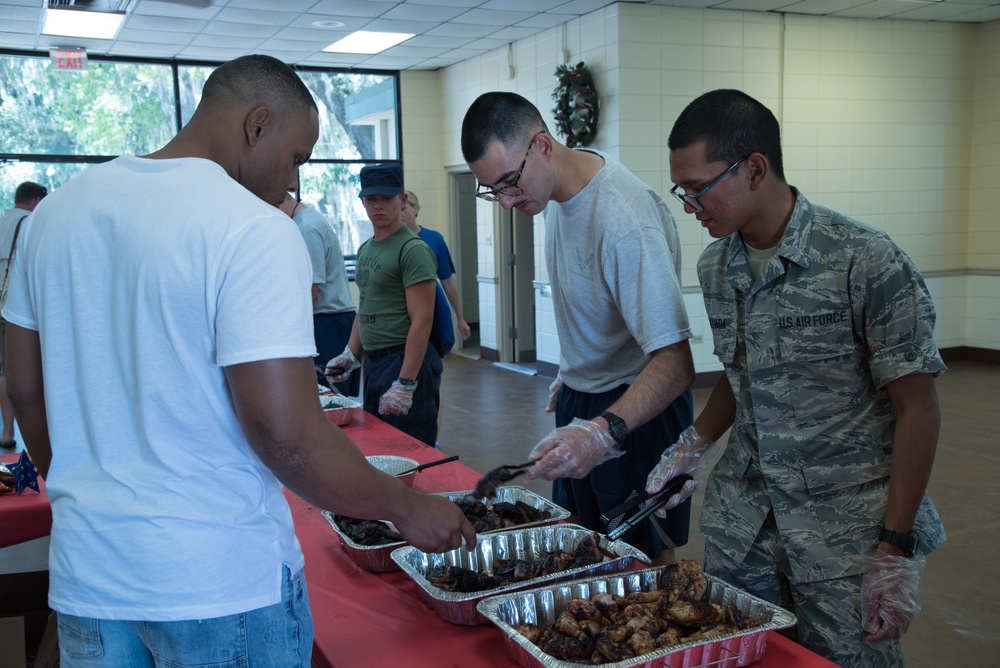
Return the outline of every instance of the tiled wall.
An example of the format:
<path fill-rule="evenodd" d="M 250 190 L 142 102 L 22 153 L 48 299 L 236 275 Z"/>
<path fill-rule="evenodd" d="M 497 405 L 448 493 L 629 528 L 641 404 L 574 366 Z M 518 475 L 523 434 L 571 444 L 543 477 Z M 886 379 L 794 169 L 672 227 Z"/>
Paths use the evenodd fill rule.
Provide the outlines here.
<path fill-rule="evenodd" d="M 1000 294 L 1000 186 L 1000 23 L 981 25 L 828 18 L 729 11 L 691 10 L 625 3 L 611 6 L 502 49 L 439 71 L 440 153 L 445 167 L 463 166 L 458 133 L 465 110 L 480 93 L 492 90 L 513 90 L 533 101 L 551 126 L 556 64 L 584 60 L 593 71 L 602 102 L 600 131 L 593 147 L 610 153 L 663 195 L 671 188 L 666 140 L 674 119 L 695 95 L 720 87 L 741 88 L 771 107 L 782 123 L 786 178 L 812 199 L 887 230 L 929 276 L 927 283 L 938 301 L 938 344 L 1000 348 L 1000 304 L 986 295 Z M 685 287 L 696 287 L 695 265 L 710 237 L 677 206 L 671 206 L 681 232 Z M 704 340 L 692 343 L 698 371 L 717 369 L 699 293 L 685 295 L 694 332 Z M 558 363 L 558 347 L 547 299 L 536 290 L 539 360 Z M 481 248 L 492 239 L 492 215 L 488 207 L 481 210 L 480 255 L 493 258 Z M 536 280 L 545 281 L 540 215 L 536 220 Z M 408 179 L 412 163 L 410 136 L 405 138 Z M 481 283 L 481 298 L 496 298 Z M 404 85 L 404 117 L 409 103 Z"/>

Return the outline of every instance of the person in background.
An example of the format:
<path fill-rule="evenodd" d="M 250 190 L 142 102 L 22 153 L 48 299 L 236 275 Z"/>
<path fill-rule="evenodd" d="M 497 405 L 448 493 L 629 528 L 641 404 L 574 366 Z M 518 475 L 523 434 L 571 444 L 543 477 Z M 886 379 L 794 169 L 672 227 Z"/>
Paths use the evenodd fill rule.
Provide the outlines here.
<path fill-rule="evenodd" d="M 391 520 L 407 541 L 435 553 L 475 544 L 475 530 L 455 504 L 440 496 L 419 493 L 371 466 L 350 439 L 324 416 L 317 397 L 308 252 L 296 225 L 277 209 L 318 140 L 318 111 L 311 94 L 291 68 L 270 56 L 250 55 L 225 63 L 211 72 L 192 118 L 162 149 L 144 157 L 124 156 L 92 168 L 49 195 L 24 224 L 3 317 L 8 321 L 8 389 L 26 446 L 47 483 L 52 509 L 49 603 L 57 612 L 61 665 L 99 667 L 174 665 L 310 666 L 313 628 L 299 545 L 282 485 L 317 507 L 359 518 Z"/>
<path fill-rule="evenodd" d="M 442 358 L 450 352 L 455 342 L 454 325 L 452 318 L 452 311 L 448 306 L 449 302 L 455 310 L 459 328 L 463 340 L 468 340 L 471 331 L 462 314 L 454 265 L 443 236 L 438 232 L 420 226 L 417 220 L 420 208 L 416 195 L 412 191 L 406 190 L 406 202 L 402 210 L 403 223 L 425 241 L 435 254 L 438 268 L 438 284 L 431 338 L 432 344 L 436 346 Z M 442 423 L 443 413 L 443 401 L 439 403 L 438 426 L 439 432 Z"/>
<path fill-rule="evenodd" d="M 358 247 L 356 281 L 359 290 L 359 305 L 349 344 L 340 355 L 327 363 L 327 374 L 333 382 L 340 382 L 365 359 L 363 377 L 364 409 L 420 441 L 435 447 L 438 429 L 437 421 L 443 365 L 437 350 L 430 342 L 436 291 L 436 261 L 431 248 L 403 223 L 402 210 L 406 203 L 402 166 L 394 162 L 364 166 L 360 173 L 361 189 L 359 195 L 373 226 L 374 236 Z"/>
<path fill-rule="evenodd" d="M 588 529 L 606 531 L 600 516 L 641 490 L 664 449 L 691 423 L 694 368 L 688 340 L 691 336 L 680 287 L 680 244 L 675 223 L 661 198 L 615 159 L 594 150 L 571 150 L 550 136 L 536 106 L 515 93 L 491 92 L 478 97 L 465 114 L 461 138 L 462 154 L 479 183 L 479 197 L 533 216 L 544 212 L 546 261 L 560 346 L 560 373 L 552 386 L 549 409 L 556 412 L 556 429 L 535 446 L 529 457 L 537 462 L 525 476 L 554 480 L 552 501 L 574 512 Z M 690 504 L 674 509 L 665 520 L 644 522 L 622 537 L 662 564 L 673 560 L 673 548 L 687 542 Z"/>
<path fill-rule="evenodd" d="M 434 252 L 438 262 L 438 278 L 457 321 L 459 332 L 463 341 L 468 339 L 471 334 L 471 330 L 464 317 L 458 286 L 457 276 L 454 264 L 444 238 L 441 233 L 422 226 L 417 222 L 420 210 L 420 205 L 417 196 L 412 191 L 406 190 L 407 201 L 403 214 L 405 224 L 426 242 Z"/>
<path fill-rule="evenodd" d="M 0 218 L 0 274 L 6 287 L 10 269 L 9 262 L 15 253 L 17 239 L 20 235 L 20 228 L 23 221 L 48 193 L 45 187 L 33 182 L 23 182 L 15 189 L 14 208 L 7 210 Z M 0 418 L 3 422 L 0 437 L 0 448 L 11 449 L 16 447 L 14 416 L 12 407 L 6 391 L 6 378 L 4 374 L 4 364 L 6 333 L 6 323 L 0 316 Z M 0 309 L 4 305 L 0 301 Z"/>
<path fill-rule="evenodd" d="M 336 233 L 322 214 L 301 201 L 300 197 L 288 195 L 280 208 L 293 219 L 305 240 L 312 267 L 312 280 L 313 326 L 318 360 L 329 360 L 343 350 L 349 340 L 356 312 L 351 294 L 341 246 Z M 354 371 L 347 380 L 335 386 L 342 395 L 360 396 L 360 372 Z M 324 375 L 320 382 L 328 383 Z"/>
<path fill-rule="evenodd" d="M 941 417 L 933 378 L 946 370 L 932 336 L 936 314 L 925 284 L 911 260 L 884 232 L 812 202 L 785 181 L 778 121 L 764 105 L 739 90 L 715 90 L 693 100 L 674 123 L 669 140 L 672 193 L 716 240 L 703 252 L 697 267 L 717 354 L 725 369 L 696 421 L 650 475 L 646 489 L 653 492 L 678 473 L 696 471 L 718 456 L 718 439 L 731 427 L 727 446 L 709 477 L 700 525 L 705 538 L 705 570 L 712 575 L 795 613 L 797 642 L 846 668 L 904 666 L 899 639 L 919 610 L 917 589 L 926 556 L 946 540 L 942 524 L 925 490 L 932 468 Z M 670 502 L 681 499 L 697 486 L 691 483 Z"/>

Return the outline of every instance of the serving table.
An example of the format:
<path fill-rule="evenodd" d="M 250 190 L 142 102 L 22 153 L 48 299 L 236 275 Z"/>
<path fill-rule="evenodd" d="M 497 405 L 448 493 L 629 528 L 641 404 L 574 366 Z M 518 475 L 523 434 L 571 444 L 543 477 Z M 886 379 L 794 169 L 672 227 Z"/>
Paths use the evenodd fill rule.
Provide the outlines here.
<path fill-rule="evenodd" d="M 0 495 L 0 549 L 47 536 L 51 530 L 52 516 L 48 497 L 43 479 L 39 476 L 37 480 L 39 492 L 27 488 L 19 495 L 13 492 Z M 0 455 L 0 463 L 14 464 L 18 461 L 19 453 Z"/>
<path fill-rule="evenodd" d="M 502 633 L 494 625 L 460 626 L 444 621 L 421 600 L 417 586 L 401 571 L 373 574 L 359 568 L 343 548 L 336 534 L 319 509 L 286 490 L 298 536 L 305 558 L 305 573 L 315 629 L 313 661 L 317 668 L 354 668 L 404 665 L 410 668 L 512 668 L 519 665 L 506 654 Z M 342 427 L 365 455 L 397 455 L 425 463 L 441 458 L 444 454 L 410 437 L 372 415 L 356 409 L 350 423 Z M 762 668 L 836 668 L 834 664 L 778 634 L 771 631 L 763 657 L 753 665 Z M 481 474 L 457 461 L 417 473 L 414 488 L 425 492 L 452 492 L 473 489 Z"/>

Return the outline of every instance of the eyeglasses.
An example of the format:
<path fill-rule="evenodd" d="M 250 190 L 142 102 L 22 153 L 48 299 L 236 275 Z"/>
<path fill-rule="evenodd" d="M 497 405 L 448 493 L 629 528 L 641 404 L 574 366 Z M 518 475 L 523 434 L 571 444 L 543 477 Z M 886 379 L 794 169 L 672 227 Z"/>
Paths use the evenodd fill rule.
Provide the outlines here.
<path fill-rule="evenodd" d="M 520 196 L 524 190 L 518 187 L 518 183 L 521 176 L 535 139 L 541 134 L 546 132 L 543 130 L 536 133 L 530 140 L 529 145 L 521 164 L 510 181 L 509 185 L 496 189 L 490 189 L 482 190 L 486 187 L 480 183 L 477 186 L 477 197 L 486 201 L 493 202 L 499 201 L 499 195 L 510 197 L 515 197 Z"/>
<path fill-rule="evenodd" d="M 723 179 L 742 162 L 750 156 L 748 155 L 736 161 L 720 175 L 698 193 L 693 195 L 676 192 L 680 186 L 676 185 L 670 190 L 670 194 L 674 196 L 679 202 L 692 208 L 696 213 L 704 210 L 703 204 L 701 206 L 700 200 L 708 191 Z"/>

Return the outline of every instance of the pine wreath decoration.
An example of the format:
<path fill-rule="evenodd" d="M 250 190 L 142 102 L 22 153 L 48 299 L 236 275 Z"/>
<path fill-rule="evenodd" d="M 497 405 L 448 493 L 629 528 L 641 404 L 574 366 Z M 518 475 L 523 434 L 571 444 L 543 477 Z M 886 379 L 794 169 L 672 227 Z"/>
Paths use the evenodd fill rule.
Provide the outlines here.
<path fill-rule="evenodd" d="M 590 70 L 582 61 L 574 66 L 562 65 L 557 67 L 555 73 L 560 83 L 552 95 L 557 105 L 553 110 L 558 131 L 566 137 L 565 144 L 571 148 L 590 145 L 596 136 L 599 112 L 599 99 Z"/>

